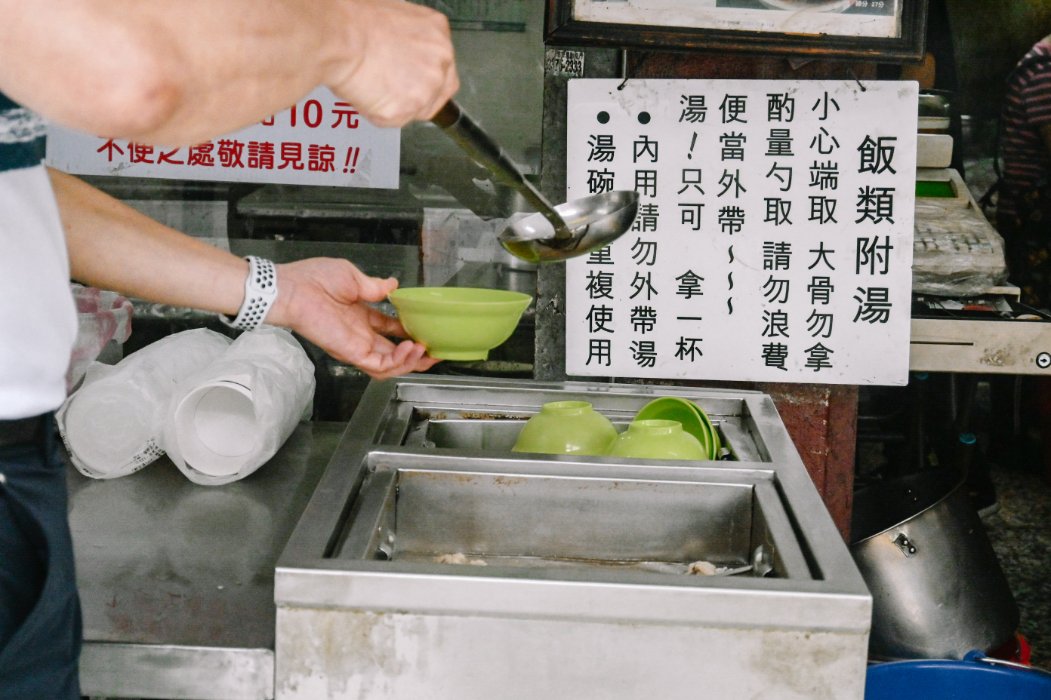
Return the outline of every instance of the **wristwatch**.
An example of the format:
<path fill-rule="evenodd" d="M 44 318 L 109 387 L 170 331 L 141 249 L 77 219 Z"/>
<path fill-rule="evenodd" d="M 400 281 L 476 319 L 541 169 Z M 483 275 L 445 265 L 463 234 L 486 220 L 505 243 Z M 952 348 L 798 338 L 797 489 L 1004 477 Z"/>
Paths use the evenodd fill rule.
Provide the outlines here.
<path fill-rule="evenodd" d="M 227 325 L 240 330 L 251 331 L 261 326 L 278 294 L 276 268 L 272 261 L 255 256 L 245 256 L 249 264 L 249 271 L 245 281 L 245 292 L 243 301 L 236 317 L 232 319 L 220 313 L 219 318 Z"/>

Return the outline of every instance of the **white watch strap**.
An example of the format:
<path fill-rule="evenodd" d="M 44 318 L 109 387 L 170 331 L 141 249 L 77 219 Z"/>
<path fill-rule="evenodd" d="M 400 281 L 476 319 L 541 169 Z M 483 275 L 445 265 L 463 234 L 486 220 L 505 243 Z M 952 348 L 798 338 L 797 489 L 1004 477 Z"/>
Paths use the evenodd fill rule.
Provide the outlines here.
<path fill-rule="evenodd" d="M 220 319 L 231 327 L 247 331 L 255 330 L 263 323 L 277 295 L 277 279 L 275 266 L 272 261 L 254 256 L 247 256 L 249 270 L 245 283 L 244 299 L 236 317 L 232 320 L 221 314 Z"/>

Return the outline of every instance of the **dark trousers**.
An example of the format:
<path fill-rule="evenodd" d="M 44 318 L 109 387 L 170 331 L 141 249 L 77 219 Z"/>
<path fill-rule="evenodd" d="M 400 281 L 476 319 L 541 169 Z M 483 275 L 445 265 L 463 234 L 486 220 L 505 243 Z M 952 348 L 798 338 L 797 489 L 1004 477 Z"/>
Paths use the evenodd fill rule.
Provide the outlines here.
<path fill-rule="evenodd" d="M 48 417 L 44 428 L 30 441 L 0 447 L 0 631 L 0 698 L 7 700 L 74 700 L 79 698 L 78 664 L 82 632 L 80 608 L 75 582 L 73 550 L 68 522 L 65 472 L 52 419 Z"/>

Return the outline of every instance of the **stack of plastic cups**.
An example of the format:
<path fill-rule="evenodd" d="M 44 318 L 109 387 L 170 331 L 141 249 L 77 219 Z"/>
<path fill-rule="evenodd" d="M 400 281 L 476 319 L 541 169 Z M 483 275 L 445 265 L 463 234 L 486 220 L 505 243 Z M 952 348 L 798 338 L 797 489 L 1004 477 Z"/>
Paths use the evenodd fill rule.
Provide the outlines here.
<path fill-rule="evenodd" d="M 172 460 L 188 479 L 202 485 L 219 485 L 243 478 L 256 470 L 276 453 L 304 417 L 309 417 L 315 386 L 313 365 L 305 351 L 287 330 L 265 327 L 238 337 L 222 356 L 183 381 L 171 397 L 162 445 Z"/>
<path fill-rule="evenodd" d="M 230 345 L 230 338 L 206 329 L 195 329 L 171 335 L 135 352 L 113 366 L 96 363 L 90 367 L 80 388 L 70 396 L 57 413 L 58 426 L 74 466 L 86 476 L 101 479 L 115 478 L 135 472 L 154 461 L 164 453 L 161 443 L 162 431 L 170 398 L 177 384 L 221 356 Z"/>

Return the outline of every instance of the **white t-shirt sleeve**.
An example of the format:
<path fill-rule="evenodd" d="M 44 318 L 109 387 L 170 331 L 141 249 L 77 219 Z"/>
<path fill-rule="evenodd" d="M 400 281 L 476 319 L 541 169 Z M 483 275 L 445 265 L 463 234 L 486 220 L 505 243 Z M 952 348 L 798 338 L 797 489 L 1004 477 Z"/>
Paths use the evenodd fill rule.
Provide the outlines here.
<path fill-rule="evenodd" d="M 77 318 L 70 288 L 70 269 L 63 231 L 49 178 L 43 165 L 0 171 L 0 420 L 33 416 L 58 408 L 66 397 L 66 375 L 77 332 Z"/>

